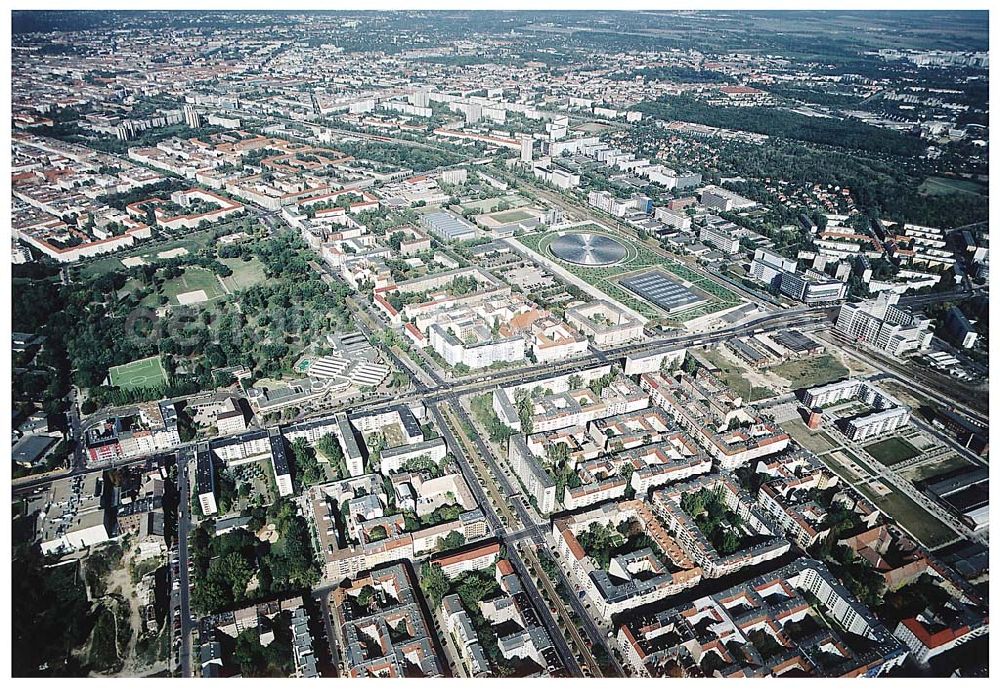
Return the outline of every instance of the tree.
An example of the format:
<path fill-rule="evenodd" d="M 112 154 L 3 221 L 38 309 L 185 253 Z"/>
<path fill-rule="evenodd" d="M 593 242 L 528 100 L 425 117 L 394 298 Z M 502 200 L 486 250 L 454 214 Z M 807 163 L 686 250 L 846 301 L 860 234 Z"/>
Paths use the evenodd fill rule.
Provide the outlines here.
<path fill-rule="evenodd" d="M 98 672 L 113 672 L 119 670 L 121 663 L 118 653 L 115 632 L 117 627 L 115 612 L 110 608 L 101 604 L 99 612 L 92 634 L 89 655 L 89 662 L 91 667 Z"/>
<path fill-rule="evenodd" d="M 253 574 L 251 568 L 242 554 L 233 552 L 212 563 L 209 570 L 209 577 L 218 576 L 231 590 L 234 601 L 245 595 L 246 587 Z"/>
<path fill-rule="evenodd" d="M 631 479 L 635 468 L 630 462 L 626 462 L 622 467 L 620 471 L 620 476 L 626 483 L 625 497 L 628 501 L 635 497 L 635 490 L 631 484 Z"/>
<path fill-rule="evenodd" d="M 375 591 L 371 585 L 365 585 L 360 591 L 357 597 L 357 601 L 358 605 L 365 609 L 369 608 L 374 599 Z"/>
<path fill-rule="evenodd" d="M 254 677 L 259 675 L 259 671 L 264 664 L 263 648 L 260 644 L 258 630 L 245 630 L 237 636 L 232 658 L 233 662 L 240 670 L 241 675 L 245 677 Z"/>
<path fill-rule="evenodd" d="M 479 603 L 490 599 L 500 590 L 499 585 L 493 576 L 492 569 L 466 573 L 456 587 L 456 592 L 459 596 L 463 605 L 471 615 L 479 611 Z"/>
<path fill-rule="evenodd" d="M 720 553 L 724 555 L 735 552 L 739 549 L 741 542 L 739 535 L 735 532 L 731 530 L 727 530 L 722 537 L 721 544 Z"/>
<path fill-rule="evenodd" d="M 61 564 L 47 563 L 38 545 L 26 546 L 14 544 L 11 568 L 11 629 L 13 654 L 11 660 L 13 674 L 20 677 L 40 675 L 44 666 L 48 675 L 85 675 L 71 651 L 85 644 L 92 620 L 79 562 L 73 561 Z"/>
<path fill-rule="evenodd" d="M 698 364 L 694 357 L 687 353 L 683 362 L 683 370 L 690 375 L 694 375 L 697 371 L 698 367 Z"/>
<path fill-rule="evenodd" d="M 389 245 L 393 250 L 393 251 L 399 253 L 402 241 L 405 239 L 405 233 L 398 231 L 392 233 L 389 237 Z"/>
<path fill-rule="evenodd" d="M 518 389 L 515 394 L 515 402 L 522 428 L 522 432 L 529 436 L 533 430 L 533 421 L 534 407 L 531 399 L 531 395 L 526 389 Z"/>
<path fill-rule="evenodd" d="M 386 446 L 386 442 L 384 434 L 381 432 L 374 432 L 367 438 L 366 442 L 369 452 L 369 462 L 373 464 L 380 461 L 381 452 Z"/>
<path fill-rule="evenodd" d="M 548 460 L 554 467 L 561 468 L 566 464 L 569 458 L 569 446 L 563 442 L 557 442 L 547 446 L 545 451 Z"/>
<path fill-rule="evenodd" d="M 345 457 L 343 451 L 337 438 L 333 433 L 327 433 L 317 441 L 316 447 L 327 459 L 331 465 L 336 468 L 340 478 L 346 478 L 348 474 Z"/>
<path fill-rule="evenodd" d="M 605 388 L 616 378 L 616 373 L 613 369 L 605 375 L 592 381 L 589 386 L 591 390 L 595 395 L 600 396 Z"/>
<path fill-rule="evenodd" d="M 443 538 L 439 538 L 437 544 L 439 550 L 449 550 L 458 548 L 464 545 L 466 542 L 464 535 L 457 531 L 451 531 Z"/>
<path fill-rule="evenodd" d="M 314 450 L 304 438 L 296 438 L 291 445 L 293 464 L 293 478 L 298 490 L 327 480 L 325 474 L 316 457 Z"/>
<path fill-rule="evenodd" d="M 450 584 L 440 565 L 425 562 L 422 567 L 419 580 L 420 586 L 433 610 L 440 606 L 442 599 L 448 591 Z"/>
<path fill-rule="evenodd" d="M 222 584 L 215 580 L 202 580 L 196 586 L 192 596 L 192 602 L 195 609 L 204 612 L 213 612 L 223 610 L 231 604 L 231 599 L 227 594 Z"/>

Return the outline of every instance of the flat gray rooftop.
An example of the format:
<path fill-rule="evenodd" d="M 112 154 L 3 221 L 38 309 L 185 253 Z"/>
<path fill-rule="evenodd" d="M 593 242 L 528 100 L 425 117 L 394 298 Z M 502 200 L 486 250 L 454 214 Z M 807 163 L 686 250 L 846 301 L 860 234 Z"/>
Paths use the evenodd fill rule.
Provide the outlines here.
<path fill-rule="evenodd" d="M 653 270 L 621 280 L 620 284 L 646 300 L 669 312 L 678 311 L 702 303 L 706 300 L 669 277 L 663 271 Z"/>

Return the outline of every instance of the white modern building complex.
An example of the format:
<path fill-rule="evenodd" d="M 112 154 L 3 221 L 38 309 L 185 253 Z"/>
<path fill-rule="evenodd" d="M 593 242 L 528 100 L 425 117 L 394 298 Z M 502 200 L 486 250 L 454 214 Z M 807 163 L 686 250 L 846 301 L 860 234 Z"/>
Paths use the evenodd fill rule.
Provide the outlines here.
<path fill-rule="evenodd" d="M 836 332 L 894 356 L 901 356 L 928 348 L 932 337 L 932 331 L 928 320 L 915 316 L 909 311 L 897 306 L 899 295 L 892 293 L 880 293 L 876 298 L 862 302 L 844 304 L 840 309 L 835 326 Z"/>

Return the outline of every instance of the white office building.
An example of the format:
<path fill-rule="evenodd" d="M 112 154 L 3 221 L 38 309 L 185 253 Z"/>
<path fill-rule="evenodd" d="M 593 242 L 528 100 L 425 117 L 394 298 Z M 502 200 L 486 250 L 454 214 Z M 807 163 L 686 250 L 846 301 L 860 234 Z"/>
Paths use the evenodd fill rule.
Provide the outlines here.
<path fill-rule="evenodd" d="M 857 303 L 844 304 L 840 309 L 835 326 L 836 332 L 896 357 L 927 349 L 931 343 L 932 333 L 929 321 L 915 316 L 909 311 L 896 306 L 900 295 L 893 293 L 883 292 L 873 299 Z"/>

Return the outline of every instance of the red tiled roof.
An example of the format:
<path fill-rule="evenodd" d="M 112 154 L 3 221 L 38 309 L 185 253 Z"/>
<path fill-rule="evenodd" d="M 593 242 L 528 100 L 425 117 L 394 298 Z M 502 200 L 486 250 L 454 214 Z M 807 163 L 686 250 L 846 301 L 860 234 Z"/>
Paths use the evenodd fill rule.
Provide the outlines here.
<path fill-rule="evenodd" d="M 901 624 L 911 631 L 926 648 L 933 649 L 948 643 L 964 635 L 970 631 L 969 626 L 965 625 L 956 629 L 948 628 L 942 630 L 936 633 L 930 633 L 927 629 L 921 622 L 914 618 L 902 620 Z"/>
<path fill-rule="evenodd" d="M 463 551 L 447 557 L 434 558 L 432 562 L 442 566 L 441 567 L 468 560 L 473 560 L 483 556 L 499 553 L 500 549 L 499 543 L 494 542 L 474 549 Z M 509 565 L 507 561 L 500 561 Z"/>

